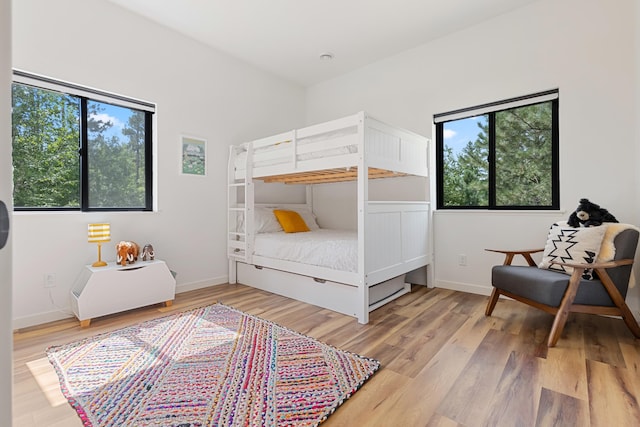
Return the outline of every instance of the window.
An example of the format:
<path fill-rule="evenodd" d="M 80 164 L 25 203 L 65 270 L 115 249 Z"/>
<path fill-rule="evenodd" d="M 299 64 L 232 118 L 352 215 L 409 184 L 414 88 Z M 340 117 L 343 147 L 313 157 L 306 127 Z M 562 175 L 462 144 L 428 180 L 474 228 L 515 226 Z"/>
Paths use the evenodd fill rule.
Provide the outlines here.
<path fill-rule="evenodd" d="M 437 183 L 437 209 L 462 209 L 466 208 L 497 209 L 559 209 L 558 90 L 546 92 L 436 115 L 434 119 L 436 127 Z"/>
<path fill-rule="evenodd" d="M 68 210 L 97 211 L 152 210 L 152 123 L 153 105 L 143 102 L 81 87 L 14 70 L 14 82 L 12 88 L 12 112 L 14 204 L 15 210 Z"/>

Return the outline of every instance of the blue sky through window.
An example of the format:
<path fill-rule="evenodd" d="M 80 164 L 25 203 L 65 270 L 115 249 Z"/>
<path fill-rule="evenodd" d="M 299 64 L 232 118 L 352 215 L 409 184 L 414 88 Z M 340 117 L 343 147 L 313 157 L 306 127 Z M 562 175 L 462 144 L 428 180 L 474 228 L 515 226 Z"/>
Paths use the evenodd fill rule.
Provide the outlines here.
<path fill-rule="evenodd" d="M 122 131 L 127 124 L 129 119 L 134 112 L 134 111 L 129 108 L 112 105 L 110 104 L 91 101 L 99 106 L 100 113 L 91 116 L 95 119 L 112 123 L 112 125 L 104 134 L 105 138 L 110 139 L 115 136 L 123 143 L 129 140 L 122 133 Z"/>
<path fill-rule="evenodd" d="M 486 125 L 487 121 L 487 114 L 453 121 L 444 123 L 443 130 L 443 134 L 445 147 L 450 147 L 456 157 L 467 144 L 470 140 L 472 142 L 476 140 L 481 130 L 478 126 L 479 123 Z"/>

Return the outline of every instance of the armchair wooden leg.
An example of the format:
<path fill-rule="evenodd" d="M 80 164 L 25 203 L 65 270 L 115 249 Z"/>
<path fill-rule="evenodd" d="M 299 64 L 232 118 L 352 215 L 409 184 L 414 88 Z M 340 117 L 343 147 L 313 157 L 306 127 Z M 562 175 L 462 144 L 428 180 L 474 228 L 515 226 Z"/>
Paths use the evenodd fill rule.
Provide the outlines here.
<path fill-rule="evenodd" d="M 584 268 L 575 268 L 569 281 L 568 285 L 557 312 L 552 326 L 548 340 L 548 347 L 554 347 L 560 337 L 567 320 L 569 312 L 575 298 Z"/>
<path fill-rule="evenodd" d="M 605 269 L 597 269 L 598 274 L 610 297 L 614 303 L 620 310 L 622 318 L 627 326 L 636 338 L 640 338 L 640 328 L 631 311 L 623 298 L 609 276 Z"/>
<path fill-rule="evenodd" d="M 554 347 L 559 339 L 568 317 L 568 312 L 560 312 L 560 311 L 556 314 L 548 340 L 548 347 Z"/>
<path fill-rule="evenodd" d="M 628 307 L 625 302 L 624 307 L 619 307 L 623 313 L 622 317 L 625 323 L 630 330 L 636 338 L 640 338 L 640 327 L 634 317 L 632 313 Z"/>
<path fill-rule="evenodd" d="M 485 316 L 491 316 L 492 313 L 498 300 L 500 295 L 500 291 L 496 288 L 494 287 L 485 311 Z"/>

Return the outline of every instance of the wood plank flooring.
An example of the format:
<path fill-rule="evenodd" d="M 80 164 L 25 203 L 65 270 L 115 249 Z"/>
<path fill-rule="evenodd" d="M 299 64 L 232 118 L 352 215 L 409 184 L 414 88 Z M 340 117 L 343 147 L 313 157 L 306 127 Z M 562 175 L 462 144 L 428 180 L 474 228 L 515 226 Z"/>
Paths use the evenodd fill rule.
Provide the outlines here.
<path fill-rule="evenodd" d="M 414 287 L 412 292 L 371 313 L 369 325 L 361 325 L 353 318 L 242 285 L 221 285 L 177 295 L 172 307 L 153 306 L 93 320 L 90 328 L 81 329 L 74 318 L 14 332 L 14 427 L 81 427 L 81 421 L 60 393 L 57 377 L 44 355 L 47 346 L 65 343 L 170 313 L 219 302 L 275 322 L 340 348 L 380 360 L 383 367 L 324 423 L 327 427 L 344 426 L 493 426 L 640 426 L 640 340 L 635 340 L 621 320 L 590 315 L 571 314 L 557 347 L 548 349 L 545 343 L 553 319 L 550 315 L 511 300 L 500 300 L 491 318 L 483 316 L 487 297 L 440 289 Z"/>

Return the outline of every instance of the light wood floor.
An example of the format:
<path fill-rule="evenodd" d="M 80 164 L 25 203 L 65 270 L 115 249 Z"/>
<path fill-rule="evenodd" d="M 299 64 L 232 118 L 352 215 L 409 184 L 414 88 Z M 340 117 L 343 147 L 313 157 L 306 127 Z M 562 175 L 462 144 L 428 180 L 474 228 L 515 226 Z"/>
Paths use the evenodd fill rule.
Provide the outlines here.
<path fill-rule="evenodd" d="M 47 346 L 65 343 L 176 311 L 201 306 L 218 301 L 293 329 L 337 347 L 380 360 L 383 367 L 326 422 L 325 426 L 467 426 L 640 426 L 640 340 L 635 340 L 621 320 L 587 315 L 572 315 L 556 348 L 548 349 L 545 344 L 552 319 L 549 315 L 513 301 L 500 300 L 491 318 L 483 316 L 487 297 L 445 290 L 414 287 L 413 292 L 373 312 L 369 325 L 360 325 L 353 318 L 241 285 L 222 285 L 178 295 L 172 308 L 156 306 L 93 320 L 90 328 L 80 329 L 76 320 L 66 320 L 16 332 L 14 347 L 14 427 L 82 426 L 80 420 L 60 393 L 57 378 L 43 353 Z"/>

